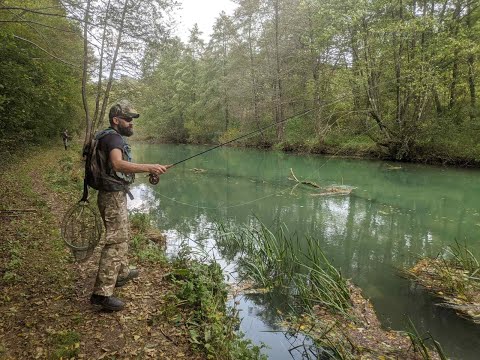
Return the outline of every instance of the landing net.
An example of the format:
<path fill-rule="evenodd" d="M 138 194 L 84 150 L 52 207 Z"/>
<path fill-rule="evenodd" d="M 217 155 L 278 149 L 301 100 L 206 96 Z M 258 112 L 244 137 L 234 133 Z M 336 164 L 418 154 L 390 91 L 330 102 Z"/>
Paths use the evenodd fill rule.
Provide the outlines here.
<path fill-rule="evenodd" d="M 92 254 L 96 246 L 99 242 L 101 238 L 103 230 L 101 219 L 97 211 L 91 207 L 88 201 L 79 201 L 66 212 L 62 221 L 61 234 L 65 243 L 70 249 L 75 260 L 79 262 L 87 260 Z"/>

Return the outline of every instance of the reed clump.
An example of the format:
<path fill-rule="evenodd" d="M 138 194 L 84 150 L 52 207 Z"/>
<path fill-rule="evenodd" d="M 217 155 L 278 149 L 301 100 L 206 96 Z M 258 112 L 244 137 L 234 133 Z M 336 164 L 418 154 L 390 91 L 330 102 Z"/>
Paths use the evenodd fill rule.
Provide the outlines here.
<path fill-rule="evenodd" d="M 241 249 L 237 260 L 239 276 L 241 281 L 251 282 L 258 288 L 282 291 L 296 303 L 311 308 L 317 305 L 321 305 L 338 312 L 346 314 L 351 306 L 349 291 L 349 283 L 329 261 L 323 252 L 318 242 L 313 237 L 306 237 L 303 242 L 296 234 L 291 234 L 286 226 L 282 224 L 277 224 L 274 232 L 261 222 L 257 221 L 248 226 L 244 226 L 227 232 L 223 226 L 220 237 L 227 238 L 235 243 L 237 248 Z"/>

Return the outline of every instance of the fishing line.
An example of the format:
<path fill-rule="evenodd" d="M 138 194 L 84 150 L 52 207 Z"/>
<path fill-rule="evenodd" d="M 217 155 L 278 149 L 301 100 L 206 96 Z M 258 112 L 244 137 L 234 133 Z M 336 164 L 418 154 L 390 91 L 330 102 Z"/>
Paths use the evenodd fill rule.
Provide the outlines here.
<path fill-rule="evenodd" d="M 323 104 L 297 113 L 282 120 L 263 127 L 257 129 L 228 141 L 221 143 L 203 151 L 166 166 L 167 169 L 171 168 L 186 161 L 209 152 L 218 148 L 239 140 L 243 139 L 247 139 L 256 135 L 268 129 L 291 120 L 298 117 L 302 117 L 315 110 L 318 110 L 336 103 L 344 99 L 350 95 L 344 95 L 326 104 Z M 152 174 L 147 175 L 149 178 L 149 182 L 153 185 L 158 184 L 159 180 L 159 175 L 150 173 Z M 332 125 L 339 121 L 339 117 Z M 366 130 L 362 135 L 369 130 Z"/>
<path fill-rule="evenodd" d="M 273 123 L 267 126 L 257 129 L 233 139 L 222 143 L 169 165 L 167 165 L 167 169 L 209 152 L 213 150 L 239 140 L 252 137 L 263 131 L 296 118 L 302 117 L 315 110 L 318 110 L 334 104 L 348 98 L 353 97 L 353 95 L 350 91 L 327 103 L 316 106 L 301 112 L 297 113 L 278 122 Z M 286 190 L 286 188 L 278 193 L 273 194 L 250 201 L 230 206 L 213 208 L 211 207 L 201 207 L 196 205 L 180 202 L 161 194 L 158 195 L 171 201 L 176 202 L 185 206 L 189 206 L 201 209 L 209 209 L 213 210 L 218 209 L 228 209 L 234 207 L 243 206 L 278 194 Z M 363 131 L 345 144 L 336 152 L 327 159 L 317 170 L 321 169 L 333 157 L 339 153 L 351 142 L 355 139 L 367 133 L 374 128 L 381 125 L 374 121 L 374 124 L 369 128 Z M 405 75 L 394 79 L 380 83 L 375 86 L 366 85 L 368 88 L 367 92 L 387 85 L 397 83 L 400 79 L 405 80 L 414 76 L 412 75 Z M 149 174 L 149 182 L 154 185 L 158 184 L 159 180 L 159 176 L 155 174 Z M 330 126 L 331 126 L 337 123 L 342 117 L 338 117 Z M 369 112 L 368 108 L 363 110 L 353 111 L 354 112 Z"/>
<path fill-rule="evenodd" d="M 298 183 L 294 185 L 286 187 L 279 191 L 265 196 L 248 201 L 232 205 L 215 207 L 200 206 L 184 202 L 179 201 L 173 198 L 171 198 L 160 193 L 157 193 L 157 195 L 170 201 L 184 206 L 205 210 L 225 210 L 229 209 L 243 206 L 251 204 L 261 200 L 275 196 L 279 196 L 283 193 L 298 186 Z M 354 137 L 349 141 L 342 146 L 338 151 L 333 154 L 329 156 L 327 160 L 316 169 L 319 170 L 325 166 L 328 162 L 342 151 L 346 147 L 352 142 L 356 139 L 364 134 L 366 132 L 362 132 L 362 133 Z M 377 126 L 377 124 L 373 124 L 370 128 L 365 131 L 370 131 L 372 128 Z"/>
<path fill-rule="evenodd" d="M 282 120 L 257 129 L 237 137 L 233 139 L 219 144 L 198 153 L 166 166 L 168 169 L 191 159 L 209 152 L 218 148 L 242 139 L 246 139 L 273 127 L 277 126 L 295 118 L 299 118 L 304 116 L 313 111 L 318 110 L 336 103 L 352 96 L 352 94 L 344 93 L 343 95 L 327 103 L 312 107 L 306 110 L 297 113 Z M 159 181 L 159 176 L 155 174 L 149 174 L 149 180 L 151 184 L 156 185 Z M 369 88 L 374 89 L 380 87 L 380 86 L 398 82 L 398 78 Z M 368 108 L 363 110 L 353 111 L 348 113 L 357 112 L 369 112 Z M 376 123 L 375 125 L 358 135 L 363 135 L 378 124 Z M 406 75 L 400 78 L 405 78 L 413 76 L 411 75 Z M 338 122 L 340 118 L 330 125 L 331 126 Z"/>
<path fill-rule="evenodd" d="M 203 151 L 183 159 L 172 164 L 166 165 L 167 169 L 171 168 L 177 165 L 187 161 L 191 159 L 209 152 L 218 148 L 242 139 L 246 139 L 266 130 L 270 128 L 286 122 L 296 117 L 301 117 L 317 109 L 314 107 L 295 114 L 282 120 L 263 127 L 257 129 L 228 141 L 219 144 Z M 158 184 L 159 180 L 159 176 L 155 174 L 149 174 L 149 182 L 154 185 Z"/>

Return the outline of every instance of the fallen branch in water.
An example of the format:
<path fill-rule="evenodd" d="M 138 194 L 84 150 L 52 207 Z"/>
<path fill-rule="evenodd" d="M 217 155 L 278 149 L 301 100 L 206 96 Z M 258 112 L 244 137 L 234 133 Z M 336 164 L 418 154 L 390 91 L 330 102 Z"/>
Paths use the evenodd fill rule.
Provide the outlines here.
<path fill-rule="evenodd" d="M 352 190 L 356 188 L 352 187 L 348 187 L 350 188 L 344 187 L 337 187 L 333 186 L 324 189 L 319 193 L 311 194 L 311 196 L 317 196 L 336 195 L 349 195 L 352 191 Z"/>
<path fill-rule="evenodd" d="M 192 172 L 199 173 L 203 173 L 207 171 L 207 170 L 199 168 L 194 168 L 190 169 Z"/>
<path fill-rule="evenodd" d="M 290 168 L 291 173 L 295 181 L 301 184 L 307 185 L 310 186 L 317 188 L 319 188 L 321 187 L 317 184 L 313 182 L 309 181 L 302 181 L 297 178 L 294 173 L 292 168 Z"/>

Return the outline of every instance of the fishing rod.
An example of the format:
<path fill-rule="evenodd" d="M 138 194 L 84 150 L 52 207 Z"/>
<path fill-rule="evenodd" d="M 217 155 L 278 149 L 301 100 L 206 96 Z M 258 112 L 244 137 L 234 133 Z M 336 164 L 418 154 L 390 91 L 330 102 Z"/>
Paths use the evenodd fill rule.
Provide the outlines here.
<path fill-rule="evenodd" d="M 263 127 L 257 129 L 237 137 L 233 139 L 219 144 L 208 149 L 193 155 L 169 165 L 166 166 L 167 169 L 171 168 L 177 165 L 216 149 L 218 148 L 234 142 L 254 135 L 270 128 L 286 122 L 294 118 L 304 116 L 309 113 L 315 110 L 317 108 L 315 107 L 303 111 L 295 114 L 282 120 Z M 159 180 L 159 176 L 156 174 L 149 174 L 149 182 L 154 185 L 158 184 Z"/>
<path fill-rule="evenodd" d="M 329 103 L 316 106 L 301 112 L 295 114 L 280 121 L 255 130 L 228 141 L 219 144 L 206 150 L 176 162 L 172 164 L 167 165 L 166 168 L 168 169 L 179 164 L 196 157 L 223 146 L 248 137 L 256 134 L 270 128 L 286 122 L 292 119 L 297 117 L 301 117 L 313 111 L 340 101 L 351 96 L 352 95 L 344 92 L 344 95 L 337 98 L 333 100 Z M 159 180 L 159 176 L 156 174 L 149 174 L 149 182 L 154 185 L 158 184 Z M 391 83 L 397 82 L 398 78 L 393 80 L 384 82 L 376 85 L 372 87 L 372 89 Z M 399 78 L 407 78 L 412 75 L 404 75 Z M 442 68 L 447 67 L 448 63 L 440 67 Z"/>

